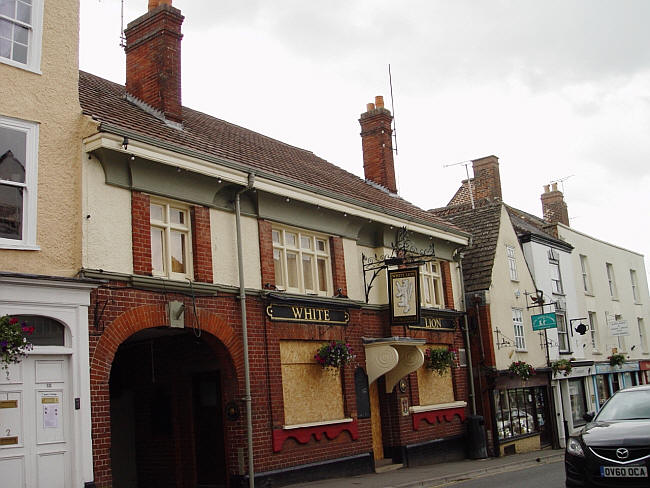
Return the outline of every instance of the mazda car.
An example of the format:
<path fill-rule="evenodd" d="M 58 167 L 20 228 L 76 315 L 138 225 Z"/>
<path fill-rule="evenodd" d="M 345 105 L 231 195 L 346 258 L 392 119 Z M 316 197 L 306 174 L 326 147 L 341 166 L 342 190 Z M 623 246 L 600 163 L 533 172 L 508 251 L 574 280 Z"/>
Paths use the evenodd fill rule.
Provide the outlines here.
<path fill-rule="evenodd" d="M 650 384 L 619 390 L 607 401 L 596 415 L 586 413 L 585 418 L 588 422 L 578 433 L 567 440 L 565 459 L 566 487 L 605 487 L 609 488 L 628 487 L 650 487 L 650 453 Z"/>

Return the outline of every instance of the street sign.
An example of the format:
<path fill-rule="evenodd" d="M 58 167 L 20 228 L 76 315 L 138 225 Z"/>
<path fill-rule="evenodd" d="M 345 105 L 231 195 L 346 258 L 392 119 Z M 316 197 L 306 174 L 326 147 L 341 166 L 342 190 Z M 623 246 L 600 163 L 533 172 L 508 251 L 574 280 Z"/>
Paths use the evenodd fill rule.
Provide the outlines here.
<path fill-rule="evenodd" d="M 609 323 L 610 333 L 613 336 L 629 336 L 629 330 L 628 326 L 627 321 L 623 320 L 614 321 Z"/>
<path fill-rule="evenodd" d="M 533 330 L 542 330 L 546 329 L 557 328 L 557 321 L 555 313 L 545 313 L 531 316 Z"/>

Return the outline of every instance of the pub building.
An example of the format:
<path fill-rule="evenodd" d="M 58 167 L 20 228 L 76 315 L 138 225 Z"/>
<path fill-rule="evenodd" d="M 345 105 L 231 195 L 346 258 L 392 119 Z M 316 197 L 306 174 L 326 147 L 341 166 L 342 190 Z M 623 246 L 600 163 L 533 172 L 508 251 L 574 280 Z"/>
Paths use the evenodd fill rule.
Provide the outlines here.
<path fill-rule="evenodd" d="M 83 144 L 84 257 L 80 276 L 102 282 L 92 293 L 89 314 L 91 428 L 94 486 L 231 486 L 278 486 L 297 481 L 370 472 L 385 464 L 416 465 L 466 457 L 466 418 L 471 412 L 463 330 L 463 293 L 458 258 L 470 234 L 398 197 L 395 181 L 390 113 L 379 96 L 360 117 L 365 181 L 308 152 L 181 105 L 180 72 L 181 12 L 168 1 L 150 0 L 148 12 L 127 25 L 126 38 L 126 87 L 81 71 L 80 100 L 88 125 Z"/>

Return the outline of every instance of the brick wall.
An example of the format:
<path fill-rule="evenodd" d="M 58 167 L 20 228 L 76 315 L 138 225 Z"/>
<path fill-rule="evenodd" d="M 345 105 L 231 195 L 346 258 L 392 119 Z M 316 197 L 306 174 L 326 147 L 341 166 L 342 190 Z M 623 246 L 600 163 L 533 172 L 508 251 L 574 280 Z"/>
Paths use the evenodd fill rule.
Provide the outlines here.
<path fill-rule="evenodd" d="M 212 255 L 211 240 L 210 217 L 209 208 L 200 206 L 192 206 L 190 210 L 191 220 L 191 224 L 194 277 L 195 281 L 213 283 Z"/>
<path fill-rule="evenodd" d="M 360 119 L 364 169 L 365 178 L 382 186 L 394 193 L 397 191 L 394 167 L 392 136 L 392 116 L 389 110 L 382 107 L 375 108 L 373 104 L 370 109 L 361 115 Z"/>
<path fill-rule="evenodd" d="M 334 294 L 335 295 L 339 294 L 339 290 L 342 295 L 347 296 L 347 285 L 345 267 L 344 251 L 342 238 L 335 236 L 330 237 L 330 249 L 332 265 L 332 270 Z"/>
<path fill-rule="evenodd" d="M 495 155 L 473 160 L 474 184 L 474 198 L 476 201 L 487 198 L 491 200 L 502 199 L 502 194 L 498 159 Z"/>
<path fill-rule="evenodd" d="M 272 232 L 272 226 L 270 222 L 262 219 L 258 219 L 259 238 L 260 258 L 262 285 L 263 288 L 269 288 L 273 289 L 276 285 L 275 281 L 275 277 L 273 253 Z"/>
<path fill-rule="evenodd" d="M 134 274 L 152 276 L 151 243 L 150 210 L 150 200 L 149 196 L 141 192 L 133 191 L 131 195 L 132 211 L 132 240 L 133 270 Z"/>
<path fill-rule="evenodd" d="M 167 118 L 178 122 L 182 121 L 181 88 L 181 25 L 184 19 L 179 10 L 168 5 L 162 5 L 130 23 L 125 31 L 126 43 L 126 91 L 164 114 Z"/>

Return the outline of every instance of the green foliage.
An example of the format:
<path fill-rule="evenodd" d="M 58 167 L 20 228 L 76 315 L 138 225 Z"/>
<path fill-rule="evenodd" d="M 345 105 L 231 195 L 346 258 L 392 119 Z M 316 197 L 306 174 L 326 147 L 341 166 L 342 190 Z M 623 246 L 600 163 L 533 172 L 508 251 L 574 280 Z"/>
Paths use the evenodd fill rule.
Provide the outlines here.
<path fill-rule="evenodd" d="M 559 359 L 561 360 L 554 361 L 551 365 L 552 370 L 555 376 L 559 371 L 563 371 L 564 376 L 568 376 L 571 372 L 572 368 L 571 361 L 567 359 Z"/>
<path fill-rule="evenodd" d="M 626 359 L 625 355 L 621 353 L 616 353 L 618 354 L 613 354 L 610 356 L 608 358 L 611 366 L 619 366 L 623 365 Z"/>
<path fill-rule="evenodd" d="M 454 366 L 455 355 L 453 350 L 438 348 L 427 348 L 424 352 L 425 359 L 424 363 L 426 368 L 436 372 L 441 376 L 445 374 L 447 370 Z"/>
<path fill-rule="evenodd" d="M 529 364 L 524 361 L 515 361 L 510 364 L 508 370 L 510 373 L 518 376 L 525 381 L 529 379 L 532 375 L 536 374 L 535 369 Z"/>
<path fill-rule="evenodd" d="M 8 370 L 9 364 L 18 364 L 26 355 L 27 351 L 31 350 L 33 346 L 28 340 L 26 336 L 33 333 L 34 327 L 29 326 L 24 322 L 21 324 L 17 318 L 5 315 L 0 318 L 0 362 L 2 365 L 2 369 Z"/>
<path fill-rule="evenodd" d="M 342 366 L 348 365 L 356 357 L 353 353 L 353 350 L 349 344 L 341 341 L 331 341 L 331 342 L 320 347 L 313 358 L 324 368 L 339 368 Z"/>

